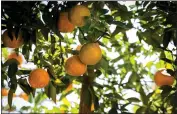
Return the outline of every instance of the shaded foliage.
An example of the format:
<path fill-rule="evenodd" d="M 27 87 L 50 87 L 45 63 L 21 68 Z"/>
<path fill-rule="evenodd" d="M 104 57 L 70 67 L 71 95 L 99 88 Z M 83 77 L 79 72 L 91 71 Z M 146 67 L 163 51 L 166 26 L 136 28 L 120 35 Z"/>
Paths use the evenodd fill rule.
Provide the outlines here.
<path fill-rule="evenodd" d="M 141 1 L 136 1 L 134 5 L 128 7 L 117 1 L 99 1 L 95 2 L 89 1 L 85 2 L 77 1 L 66 1 L 62 2 L 52 1 L 39 1 L 23 2 L 19 1 L 15 2 L 3 1 L 2 6 L 1 26 L 2 30 L 8 29 L 9 33 L 14 28 L 16 29 L 15 36 L 20 31 L 22 32 L 25 43 L 19 50 L 24 54 L 26 61 L 31 61 L 38 67 L 46 68 L 50 76 L 51 80 L 48 86 L 35 97 L 35 92 L 21 75 L 29 76 L 28 75 L 30 71 L 29 69 L 22 70 L 17 68 L 17 62 L 13 60 L 9 60 L 2 64 L 2 82 L 8 79 L 4 77 L 10 78 L 10 82 L 8 82 L 10 90 L 8 97 L 8 102 L 11 107 L 13 94 L 15 91 L 18 84 L 20 88 L 29 95 L 32 94 L 35 99 L 35 105 L 32 112 L 40 112 L 40 108 L 37 110 L 37 106 L 42 99 L 50 98 L 55 102 L 57 102 L 56 96 L 61 94 L 60 101 L 73 92 L 65 93 L 64 91 L 71 82 L 75 81 L 78 83 L 85 83 L 83 77 L 74 77 L 70 76 L 64 72 L 64 60 L 73 54 L 77 54 L 76 50 L 71 48 L 71 44 L 76 44 L 77 40 L 81 44 L 96 41 L 99 43 L 102 48 L 103 57 L 99 63 L 94 66 L 88 66 L 96 71 L 92 73 L 94 82 L 85 90 L 84 95 L 86 97 L 83 102 L 87 104 L 90 107 L 93 100 L 95 109 L 94 112 L 104 112 L 112 114 L 121 113 L 129 113 L 128 106 L 133 106 L 137 109 L 133 111 L 138 114 L 141 113 L 153 114 L 158 113 L 167 113 L 171 112 L 175 114 L 177 105 L 175 101 L 177 94 L 176 88 L 177 84 L 173 86 L 164 86 L 160 88 L 163 91 L 159 93 L 155 90 L 151 91 L 145 78 L 149 77 L 153 80 L 153 75 L 151 72 L 152 65 L 157 68 L 164 67 L 168 63 L 173 67 L 167 71 L 177 79 L 177 65 L 176 67 L 177 56 L 175 52 L 177 43 L 177 8 L 177 2 Z M 85 27 L 76 27 L 72 34 L 72 38 L 67 34 L 61 34 L 58 30 L 57 26 L 58 14 L 62 11 L 68 11 L 78 3 L 88 6 L 91 12 L 91 16 L 87 19 Z M 159 55 L 159 62 L 150 61 L 145 67 L 137 60 L 142 56 L 151 56 L 155 54 Z M 131 43 L 128 41 L 131 39 L 126 32 L 133 29 L 136 30 L 136 34 L 138 37 L 138 41 Z M 70 105 L 65 102 L 62 106 L 66 112 L 78 112 L 78 104 L 70 110 L 68 108 Z M 141 97 L 134 96 L 127 98 L 125 92 L 130 90 L 138 94 Z M 32 52 L 32 45 L 36 45 L 31 60 L 30 57 L 30 52 Z M 112 59 L 110 53 L 117 53 L 116 57 Z M 24 107 L 20 110 L 28 110 L 32 107 Z M 115 30 L 111 31 L 109 26 L 115 26 Z M 80 94 L 80 90 L 75 89 L 74 93 Z M 49 113 L 51 112 L 44 107 L 40 107 Z M 147 44 L 151 47 L 148 49 L 143 46 Z M 56 79 L 60 79 L 61 83 L 56 83 Z M 168 46 L 173 44 L 173 50 Z M 17 79 L 16 73 L 21 77 Z M 57 112 L 55 106 L 53 111 Z M 136 20 L 139 26 L 135 25 Z M 8 34 L 11 39 L 13 37 L 9 34 Z M 164 65 L 159 66 L 162 62 Z M 105 4 L 108 8 L 104 8 Z"/>

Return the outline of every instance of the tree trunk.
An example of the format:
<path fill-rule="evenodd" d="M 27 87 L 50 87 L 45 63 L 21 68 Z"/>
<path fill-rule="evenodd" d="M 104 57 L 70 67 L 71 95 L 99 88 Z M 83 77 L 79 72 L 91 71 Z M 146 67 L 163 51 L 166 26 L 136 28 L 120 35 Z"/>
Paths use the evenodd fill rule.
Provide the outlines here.
<path fill-rule="evenodd" d="M 90 114 L 91 112 L 91 106 L 90 106 L 87 104 L 85 104 L 84 99 L 87 98 L 84 93 L 85 91 L 88 87 L 88 85 L 82 84 L 81 92 L 80 97 L 80 105 L 79 114 Z"/>
<path fill-rule="evenodd" d="M 87 69 L 88 71 L 88 75 L 84 75 L 83 78 L 83 82 L 80 95 L 80 101 L 79 114 L 90 114 L 92 113 L 91 109 L 92 99 L 94 99 L 90 96 L 92 96 L 91 93 L 89 89 L 92 85 L 91 85 L 93 82 L 95 78 L 94 69 L 93 67 Z"/>

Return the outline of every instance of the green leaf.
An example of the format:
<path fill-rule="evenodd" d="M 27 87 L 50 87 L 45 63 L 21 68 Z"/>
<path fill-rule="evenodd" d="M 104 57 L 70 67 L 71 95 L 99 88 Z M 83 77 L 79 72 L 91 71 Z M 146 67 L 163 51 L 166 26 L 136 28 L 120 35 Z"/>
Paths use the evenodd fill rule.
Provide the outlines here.
<path fill-rule="evenodd" d="M 167 31 L 169 32 L 165 32 L 163 39 L 163 44 L 164 48 L 167 48 L 170 41 L 172 37 L 172 31 Z"/>
<path fill-rule="evenodd" d="M 111 60 L 112 63 L 114 63 L 118 61 L 124 57 L 124 55 L 121 55 L 116 58 Z"/>
<path fill-rule="evenodd" d="M 103 56 L 98 64 L 96 64 L 96 68 L 102 68 L 102 69 L 106 71 L 104 72 L 107 72 L 109 65 L 109 64 L 108 60 L 104 57 Z"/>
<path fill-rule="evenodd" d="M 171 69 L 167 69 L 167 73 L 168 73 L 172 76 L 176 75 L 175 74 L 175 71 L 174 71 Z"/>
<path fill-rule="evenodd" d="M 129 103 L 131 102 L 127 103 L 123 105 L 121 105 L 121 110 L 124 110 L 129 111 L 126 109 L 126 105 L 127 106 L 132 103 Z"/>
<path fill-rule="evenodd" d="M 21 110 L 27 110 L 31 108 L 30 106 L 24 106 L 19 109 Z"/>
<path fill-rule="evenodd" d="M 55 48 L 56 39 L 55 38 L 52 34 L 51 36 L 51 53 L 54 54 L 56 49 Z"/>
<path fill-rule="evenodd" d="M 147 68 L 150 69 L 154 62 L 153 61 L 149 61 L 146 65 Z"/>
<path fill-rule="evenodd" d="M 45 93 L 48 97 L 50 99 L 51 98 L 49 90 L 50 85 L 50 81 L 49 83 L 44 89 Z"/>
<path fill-rule="evenodd" d="M 47 68 L 48 66 L 47 72 L 49 73 L 50 77 L 50 78 L 54 79 L 58 78 L 55 76 L 54 69 L 52 66 L 53 65 L 48 65 Z"/>
<path fill-rule="evenodd" d="M 174 62 L 175 61 L 165 58 L 159 58 L 162 60 L 168 63 L 173 64 Z"/>
<path fill-rule="evenodd" d="M 3 48 L 1 49 L 2 53 L 2 57 L 7 58 L 8 56 L 8 52 L 7 48 Z"/>
<path fill-rule="evenodd" d="M 113 17 L 109 15 L 105 15 L 105 20 L 106 20 L 108 24 L 112 24 L 114 19 L 113 18 Z"/>
<path fill-rule="evenodd" d="M 139 81 L 139 77 L 138 77 L 136 72 L 133 72 L 129 78 L 128 83 L 128 84 L 131 83 L 131 85 L 134 81 L 135 82 Z"/>
<path fill-rule="evenodd" d="M 18 66 L 19 62 L 15 59 L 13 57 L 12 59 L 8 59 L 3 65 L 3 67 L 8 66 L 11 64 L 16 63 Z"/>
<path fill-rule="evenodd" d="M 166 85 L 159 88 L 162 90 L 163 90 L 161 94 L 162 98 L 164 98 L 168 96 L 169 94 L 173 89 L 171 86 Z"/>
<path fill-rule="evenodd" d="M 145 107 L 141 107 L 137 109 L 135 114 L 138 114 L 145 113 L 147 108 Z"/>
<path fill-rule="evenodd" d="M 108 113 L 109 114 L 118 114 L 117 109 L 115 108 L 111 108 Z"/>
<path fill-rule="evenodd" d="M 18 72 L 18 64 L 15 62 L 17 61 L 14 62 L 9 65 L 8 72 L 8 77 L 11 78 L 15 77 L 16 75 L 17 70 Z"/>
<path fill-rule="evenodd" d="M 8 95 L 8 104 L 11 109 L 12 106 L 12 102 L 13 98 L 14 90 L 10 89 Z"/>
<path fill-rule="evenodd" d="M 143 88 L 141 86 L 139 92 L 141 96 L 141 99 L 144 105 L 148 105 L 148 100 Z"/>
<path fill-rule="evenodd" d="M 34 89 L 28 84 L 27 79 L 20 79 L 22 78 L 18 79 L 18 83 L 22 90 L 28 95 L 30 95 L 31 92 L 33 95 Z"/>
<path fill-rule="evenodd" d="M 119 32 L 125 32 L 127 30 L 123 28 L 122 28 L 118 26 L 116 28 L 111 35 L 111 37 L 115 37 Z"/>
<path fill-rule="evenodd" d="M 18 72 L 22 72 L 19 74 L 23 75 L 21 74 L 26 75 L 24 74 L 29 75 L 31 71 L 31 70 L 18 70 Z"/>
<path fill-rule="evenodd" d="M 50 84 L 49 88 L 50 87 L 49 89 L 50 93 L 50 96 L 55 103 L 56 103 L 56 87 L 51 83 L 53 82 L 48 83 Z"/>
<path fill-rule="evenodd" d="M 125 29 L 126 30 L 131 29 L 133 26 L 130 24 L 126 24 L 120 21 L 113 21 L 112 24 L 114 24 L 120 27 L 121 28 Z"/>
<path fill-rule="evenodd" d="M 46 95 L 45 97 L 43 93 L 38 93 L 36 97 L 35 98 L 35 106 L 38 106 L 39 103 L 45 99 L 46 99 Z"/>
<path fill-rule="evenodd" d="M 143 7 L 147 7 L 145 6 L 151 1 L 144 1 L 143 3 Z"/>
<path fill-rule="evenodd" d="M 126 99 L 130 102 L 139 102 L 141 101 L 137 98 L 133 97 Z"/>
<path fill-rule="evenodd" d="M 107 9 L 100 9 L 100 11 L 98 11 L 102 14 L 105 14 L 109 12 L 109 10 Z"/>
<path fill-rule="evenodd" d="M 104 87 L 104 86 L 98 83 L 94 82 L 93 81 L 93 86 L 95 86 L 100 89 L 103 89 Z"/>
<path fill-rule="evenodd" d="M 26 55 L 26 54 L 28 51 L 28 46 L 25 44 L 22 48 L 22 54 L 25 55 Z"/>
<path fill-rule="evenodd" d="M 41 28 L 41 33 L 42 33 L 46 41 L 48 41 L 48 34 L 50 30 L 46 28 L 42 29 Z M 39 34 L 39 33 L 38 32 L 38 34 Z"/>
<path fill-rule="evenodd" d="M 70 91 L 66 93 L 62 94 L 59 100 L 60 101 L 65 97 L 73 92 L 73 90 Z"/>
<path fill-rule="evenodd" d="M 147 6 L 148 11 L 149 10 L 153 10 L 151 9 L 156 6 L 156 4 L 152 2 Z"/>

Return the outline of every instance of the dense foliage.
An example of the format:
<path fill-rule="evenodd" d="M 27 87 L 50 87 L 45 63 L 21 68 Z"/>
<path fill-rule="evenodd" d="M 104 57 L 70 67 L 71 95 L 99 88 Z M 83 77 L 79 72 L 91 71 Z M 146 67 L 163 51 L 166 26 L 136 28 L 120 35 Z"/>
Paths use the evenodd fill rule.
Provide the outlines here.
<path fill-rule="evenodd" d="M 84 78 L 86 77 L 74 77 L 65 73 L 64 66 L 65 61 L 69 56 L 78 54 L 78 51 L 73 48 L 72 45 L 78 46 L 78 42 L 82 44 L 94 41 L 97 41 L 102 49 L 103 56 L 101 60 L 98 64 L 88 66 L 88 71 L 94 69 L 94 72 L 90 72 L 94 81 L 90 84 L 84 94 L 85 95 L 84 102 L 87 104 L 91 105 L 91 101 L 94 101 L 95 112 L 103 112 L 112 114 L 121 113 L 123 114 L 131 111 L 126 107 L 133 106 L 134 112 L 138 114 L 144 112 L 148 114 L 165 113 L 177 113 L 177 103 L 175 100 L 177 97 L 177 86 L 176 82 L 171 86 L 156 87 L 156 89 L 152 89 L 154 73 L 160 68 L 167 68 L 169 73 L 177 79 L 177 6 L 177 2 L 142 1 L 140 2 L 136 1 L 134 5 L 127 6 L 122 4 L 118 1 L 100 1 L 96 2 L 90 1 L 85 2 L 77 1 L 78 2 L 70 1 L 66 2 L 48 1 L 43 2 L 39 1 L 22 2 L 20 1 L 17 2 L 3 1 L 1 7 L 1 29 L 11 31 L 15 28 L 17 36 L 19 31 L 21 32 L 25 41 L 24 45 L 21 47 L 14 50 L 17 52 L 21 52 L 24 56 L 27 62 L 32 62 L 40 68 L 46 68 L 50 76 L 51 80 L 48 86 L 40 92 L 30 87 L 26 79 L 31 71 L 30 69 L 19 68 L 13 59 L 2 61 L 1 76 L 2 87 L 8 86 L 3 83 L 7 80 L 10 90 L 8 96 L 8 103 L 11 108 L 12 103 L 12 99 L 18 85 L 25 93 L 35 98 L 35 107 L 23 107 L 20 111 L 31 109 L 32 112 L 39 112 L 43 109 L 47 112 L 60 112 L 61 108 L 55 106 L 53 110 L 49 110 L 45 107 L 36 108 L 43 99 L 50 98 L 55 102 L 65 99 L 66 96 L 73 92 L 79 95 L 81 88 L 75 88 L 69 92 L 63 92 L 71 82 L 79 85 L 85 83 Z M 64 11 L 68 11 L 78 3 L 88 6 L 91 13 L 90 17 L 86 18 L 86 24 L 82 27 L 76 27 L 71 34 L 58 32 L 57 23 L 59 12 Z M 74 108 L 69 102 L 64 102 L 61 106 L 65 112 L 79 112 L 79 104 L 75 103 Z M 136 32 L 138 40 L 134 39 L 128 33 L 128 31 Z M 134 92 L 140 97 L 135 96 L 127 97 L 127 93 L 130 94 Z M 145 63 L 139 59 L 145 60 L 148 57 L 150 61 Z M 55 99 L 57 95 L 61 95 L 59 99 Z M 157 60 L 151 60 L 151 57 L 155 57 Z M 6 47 L 2 44 L 2 51 Z M 36 46 L 33 51 L 32 46 Z M 32 57 L 29 56 L 32 52 Z M 111 57 L 113 53 L 115 56 Z M 116 29 L 111 30 L 113 27 Z"/>

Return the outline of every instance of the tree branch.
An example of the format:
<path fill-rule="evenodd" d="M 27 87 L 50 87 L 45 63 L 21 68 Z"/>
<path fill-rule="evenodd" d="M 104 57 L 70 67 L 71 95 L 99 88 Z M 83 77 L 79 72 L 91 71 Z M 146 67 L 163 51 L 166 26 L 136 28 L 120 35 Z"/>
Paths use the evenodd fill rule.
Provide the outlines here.
<path fill-rule="evenodd" d="M 79 28 L 78 26 L 79 30 L 83 36 L 84 40 L 87 40 L 87 38 L 85 37 L 83 32 L 80 27 Z"/>
<path fill-rule="evenodd" d="M 98 42 L 104 35 L 109 34 L 107 32 L 107 28 L 104 33 L 103 31 L 103 34 L 98 38 L 96 42 Z"/>

